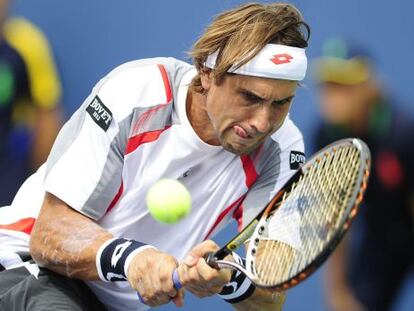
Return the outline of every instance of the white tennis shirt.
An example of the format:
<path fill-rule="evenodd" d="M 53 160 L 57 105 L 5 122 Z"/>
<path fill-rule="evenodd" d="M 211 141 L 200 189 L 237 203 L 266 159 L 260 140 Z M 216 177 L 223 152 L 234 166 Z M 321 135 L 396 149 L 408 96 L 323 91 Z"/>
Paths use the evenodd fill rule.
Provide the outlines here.
<path fill-rule="evenodd" d="M 304 148 L 302 134 L 288 117 L 281 128 L 265 141 L 260 148 L 248 155 L 239 156 L 229 152 L 218 146 L 208 145 L 197 136 L 187 118 L 185 105 L 188 86 L 196 72 L 193 66 L 172 58 L 155 58 L 126 63 L 111 72 L 97 84 L 90 95 L 60 131 L 47 162 L 22 186 L 10 207 L 0 208 L 0 264 L 11 252 L 27 250 L 31 229 L 39 211 L 45 190 L 53 194 L 81 213 L 92 219 L 115 236 L 129 238 L 153 245 L 160 250 L 173 255 L 180 260 L 197 244 L 215 234 L 233 218 L 237 220 L 240 228 L 246 225 L 295 171 L 294 155 L 302 153 Z M 145 203 L 145 195 L 149 188 L 161 178 L 171 178 L 181 181 L 190 191 L 192 199 L 192 209 L 189 215 L 177 224 L 169 225 L 160 224 L 151 217 Z M 147 307 L 140 304 L 135 293 L 126 282 L 107 283 L 100 281 L 86 282 L 110 310 L 143 310 Z"/>

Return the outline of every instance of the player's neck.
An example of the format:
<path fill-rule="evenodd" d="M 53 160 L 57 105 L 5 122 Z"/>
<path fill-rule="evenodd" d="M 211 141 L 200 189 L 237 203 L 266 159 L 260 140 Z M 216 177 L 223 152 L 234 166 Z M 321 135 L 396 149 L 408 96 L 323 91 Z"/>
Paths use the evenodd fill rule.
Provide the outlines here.
<path fill-rule="evenodd" d="M 220 145 L 215 132 L 212 125 L 206 109 L 206 104 L 205 95 L 195 92 L 190 89 L 188 91 L 186 102 L 186 111 L 188 119 L 191 125 L 196 133 L 205 143 L 213 145 Z"/>

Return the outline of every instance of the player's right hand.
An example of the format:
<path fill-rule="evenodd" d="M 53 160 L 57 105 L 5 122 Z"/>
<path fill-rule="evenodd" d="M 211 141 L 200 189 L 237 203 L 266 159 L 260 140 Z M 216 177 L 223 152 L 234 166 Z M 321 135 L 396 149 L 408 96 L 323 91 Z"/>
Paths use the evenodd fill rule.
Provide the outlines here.
<path fill-rule="evenodd" d="M 178 265 L 177 260 L 172 256 L 153 248 L 148 248 L 139 253 L 132 259 L 127 272 L 127 277 L 130 284 L 141 296 L 145 304 L 153 307 L 168 303 L 172 300 L 176 306 L 181 307 L 184 301 L 184 294 L 183 290 L 176 290 L 172 280 L 172 275 L 173 271 Z"/>

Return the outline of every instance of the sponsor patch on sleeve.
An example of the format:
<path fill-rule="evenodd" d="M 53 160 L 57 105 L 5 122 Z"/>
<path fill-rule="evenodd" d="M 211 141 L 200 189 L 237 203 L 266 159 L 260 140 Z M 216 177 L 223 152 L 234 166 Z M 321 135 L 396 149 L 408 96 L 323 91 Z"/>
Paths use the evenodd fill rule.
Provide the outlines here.
<path fill-rule="evenodd" d="M 88 113 L 92 118 L 96 124 L 100 127 L 106 132 L 110 125 L 112 121 L 113 117 L 112 118 L 112 113 L 102 102 L 98 96 L 95 96 L 92 101 L 88 106 L 86 110 Z"/>
<path fill-rule="evenodd" d="M 306 160 L 305 155 L 303 152 L 295 151 L 292 150 L 290 153 L 290 168 L 293 170 L 295 170 L 299 168 L 301 164 L 305 163 Z"/>

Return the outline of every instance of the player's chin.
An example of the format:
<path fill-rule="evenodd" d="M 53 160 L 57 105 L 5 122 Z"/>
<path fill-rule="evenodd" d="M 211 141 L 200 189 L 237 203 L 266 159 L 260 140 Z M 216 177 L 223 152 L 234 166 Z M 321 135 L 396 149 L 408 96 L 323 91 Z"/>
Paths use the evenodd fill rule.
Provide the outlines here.
<path fill-rule="evenodd" d="M 255 150 L 260 144 L 260 142 L 252 142 L 247 140 L 245 141 L 234 140 L 236 141 L 230 141 L 222 143 L 222 145 L 224 149 L 237 155 L 243 155 L 248 154 Z"/>

